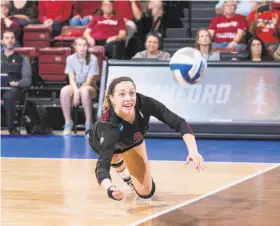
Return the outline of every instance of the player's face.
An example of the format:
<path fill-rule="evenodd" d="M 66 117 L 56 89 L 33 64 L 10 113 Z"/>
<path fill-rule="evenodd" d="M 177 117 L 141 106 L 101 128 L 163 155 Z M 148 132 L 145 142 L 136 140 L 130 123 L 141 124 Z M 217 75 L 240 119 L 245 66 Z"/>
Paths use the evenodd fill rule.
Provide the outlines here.
<path fill-rule="evenodd" d="M 260 56 L 262 51 L 262 46 L 260 41 L 255 39 L 255 40 L 252 41 L 251 48 L 252 55 L 256 55 Z"/>
<path fill-rule="evenodd" d="M 136 91 L 135 87 L 133 83 L 128 81 L 125 81 L 118 84 L 117 84 L 114 90 L 113 96 L 110 98 L 112 103 L 113 103 L 115 111 L 125 115 L 129 115 L 132 113 L 133 113 L 136 102 Z"/>
<path fill-rule="evenodd" d="M 86 41 L 82 39 L 78 39 L 76 42 L 75 46 L 75 50 L 78 54 L 83 56 L 86 55 L 87 50 L 88 46 Z"/>
<path fill-rule="evenodd" d="M 154 53 L 159 50 L 159 42 L 158 38 L 153 36 L 149 36 L 147 39 L 146 44 L 146 48 L 148 52 L 153 54 Z"/>
<path fill-rule="evenodd" d="M 209 32 L 208 32 L 205 30 L 201 30 L 199 33 L 198 40 L 199 41 L 197 41 L 199 45 L 209 45 L 211 41 L 210 38 Z"/>
<path fill-rule="evenodd" d="M 11 32 L 5 32 L 3 36 L 3 38 L 2 43 L 5 49 L 12 50 L 14 48 L 15 42 L 15 35 Z"/>

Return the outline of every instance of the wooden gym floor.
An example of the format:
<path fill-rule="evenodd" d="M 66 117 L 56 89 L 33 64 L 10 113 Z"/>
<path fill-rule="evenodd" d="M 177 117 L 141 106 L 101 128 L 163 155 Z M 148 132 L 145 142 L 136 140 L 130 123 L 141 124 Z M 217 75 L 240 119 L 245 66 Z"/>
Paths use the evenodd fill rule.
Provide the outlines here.
<path fill-rule="evenodd" d="M 153 177 L 156 184 L 156 192 L 153 198 L 149 200 L 142 200 L 120 180 L 119 176 L 112 169 L 112 177 L 115 184 L 126 190 L 126 196 L 123 201 L 117 202 L 107 198 L 106 194 L 97 184 L 94 172 L 96 157 L 87 143 L 87 138 L 83 136 L 72 136 L 64 137 L 59 135 L 41 136 L 20 136 L 16 137 L 2 135 L 1 142 L 1 190 L 2 207 L 1 226 L 81 226 L 104 225 L 113 226 L 136 225 L 151 225 L 210 226 L 214 225 L 247 226 L 267 226 L 280 226 L 280 141 L 272 141 L 198 140 L 198 146 L 206 161 L 207 168 L 198 174 L 192 165 L 187 166 L 183 163 L 188 153 L 181 139 L 146 139 Z"/>

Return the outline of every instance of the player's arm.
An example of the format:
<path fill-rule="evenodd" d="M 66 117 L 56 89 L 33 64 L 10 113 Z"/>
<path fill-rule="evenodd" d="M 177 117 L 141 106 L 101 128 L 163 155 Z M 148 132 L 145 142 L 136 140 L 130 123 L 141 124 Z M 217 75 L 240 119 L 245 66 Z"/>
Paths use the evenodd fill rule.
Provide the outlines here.
<path fill-rule="evenodd" d="M 99 157 L 96 166 L 95 172 L 97 180 L 100 186 L 104 188 L 107 192 L 110 187 L 113 186 L 110 174 L 110 169 L 112 158 L 114 154 L 114 147 L 119 137 L 119 128 L 116 126 L 111 125 L 106 123 L 100 123 L 101 138 L 100 139 L 101 145 L 100 143 Z"/>
<path fill-rule="evenodd" d="M 189 156 L 187 160 L 187 164 L 191 159 L 195 161 L 197 165 L 197 169 L 200 169 L 200 167 L 203 167 L 203 159 L 200 155 L 198 151 L 195 137 L 189 125 L 186 121 L 186 120 L 182 118 L 170 110 L 160 102 L 152 98 L 143 96 L 143 103 L 145 108 L 150 112 L 152 116 L 156 117 L 159 120 L 166 124 L 171 128 L 180 133 L 182 137 L 185 142 L 189 152 Z"/>
<path fill-rule="evenodd" d="M 143 102 L 143 107 L 153 116 L 167 125 L 171 128 L 180 133 L 182 137 L 187 134 L 188 135 L 192 135 L 193 137 L 193 133 L 189 125 L 186 121 L 186 120 L 182 118 L 173 112 L 168 109 L 165 105 L 158 101 L 153 98 L 141 95 Z"/>

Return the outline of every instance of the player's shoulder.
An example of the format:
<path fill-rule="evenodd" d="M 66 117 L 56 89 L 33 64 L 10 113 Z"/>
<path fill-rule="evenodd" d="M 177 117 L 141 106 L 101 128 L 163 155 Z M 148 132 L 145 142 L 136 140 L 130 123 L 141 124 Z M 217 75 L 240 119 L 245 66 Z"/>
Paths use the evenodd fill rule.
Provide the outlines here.
<path fill-rule="evenodd" d="M 104 112 L 103 113 L 99 120 L 99 127 L 104 129 L 111 130 L 119 130 L 120 128 L 120 123 L 117 117 L 115 117 L 111 110 L 108 110 Z"/>
<path fill-rule="evenodd" d="M 156 100 L 153 98 L 140 93 L 137 93 L 137 104 L 141 104 L 141 106 L 144 106 L 149 105 Z"/>

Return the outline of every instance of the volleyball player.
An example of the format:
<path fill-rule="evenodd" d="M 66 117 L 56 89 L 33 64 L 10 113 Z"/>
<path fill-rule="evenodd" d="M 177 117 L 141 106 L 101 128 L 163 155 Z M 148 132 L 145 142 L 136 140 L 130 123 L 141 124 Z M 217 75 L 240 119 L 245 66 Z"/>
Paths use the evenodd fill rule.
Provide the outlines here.
<path fill-rule="evenodd" d="M 144 199 L 151 198 L 155 191 L 155 184 L 152 178 L 144 140 L 144 136 L 148 129 L 150 115 L 155 117 L 180 133 L 187 146 L 189 153 L 187 159 L 187 163 L 194 160 L 197 170 L 204 169 L 204 162 L 203 157 L 198 153 L 195 137 L 191 129 L 185 120 L 169 110 L 161 103 L 152 98 L 143 95 L 136 92 L 136 87 L 132 79 L 128 77 L 121 77 L 113 80 L 107 89 L 103 106 L 103 116 L 85 133 L 89 138 L 89 143 L 98 156 L 98 159 L 95 171 L 98 182 L 107 192 L 108 196 L 115 200 L 122 200 L 124 194 L 123 190 L 116 187 L 112 184 L 110 173 L 110 166 L 114 167 L 124 181 L 134 188 L 138 196 Z"/>

